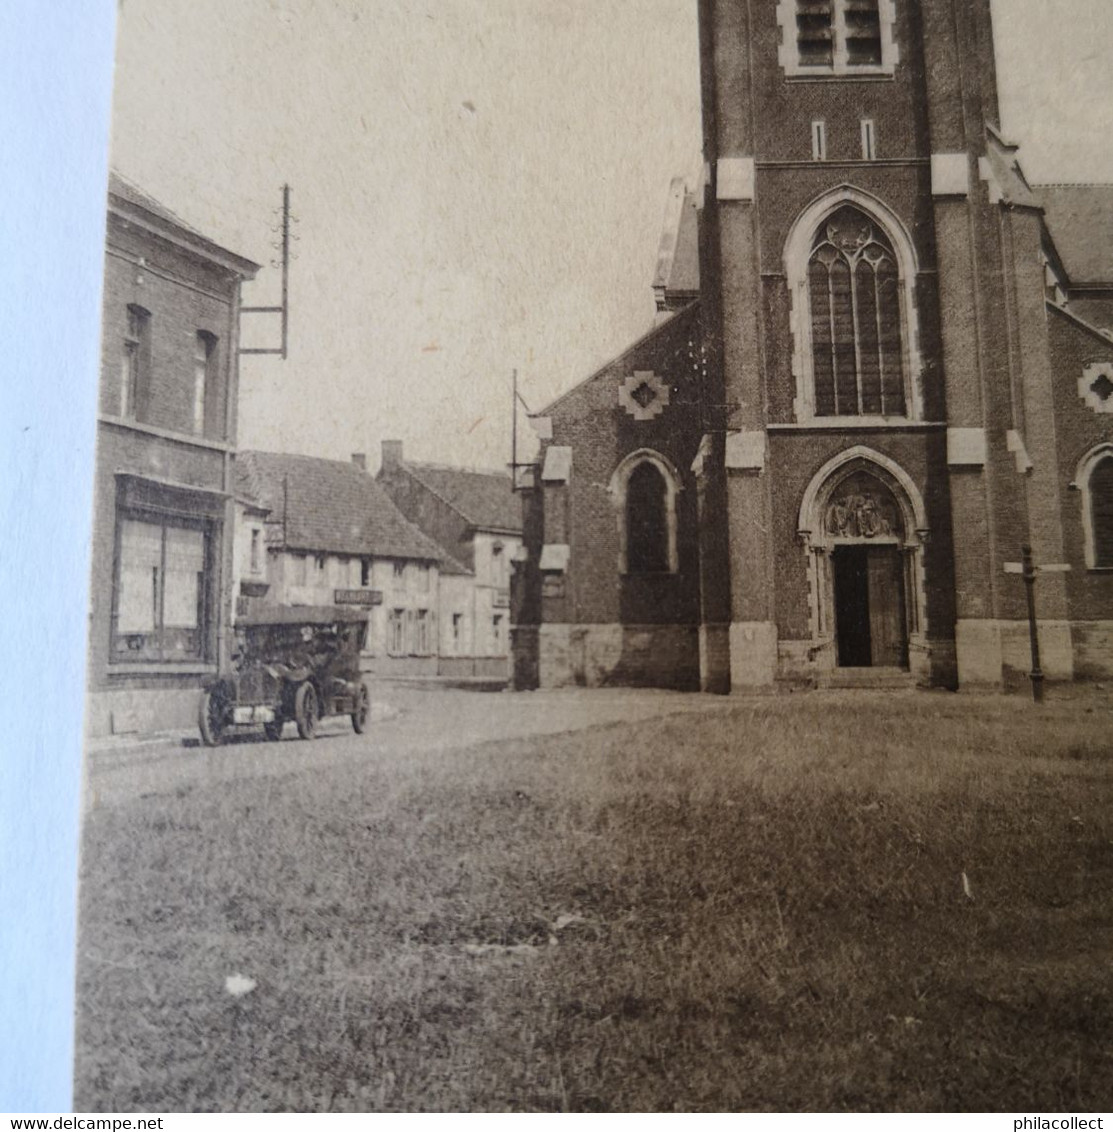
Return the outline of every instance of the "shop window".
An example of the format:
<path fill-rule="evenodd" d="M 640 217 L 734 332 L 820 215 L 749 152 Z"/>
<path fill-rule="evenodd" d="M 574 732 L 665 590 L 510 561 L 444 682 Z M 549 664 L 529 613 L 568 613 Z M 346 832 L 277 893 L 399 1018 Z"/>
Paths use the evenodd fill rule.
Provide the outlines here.
<path fill-rule="evenodd" d="M 171 661 L 203 659 L 206 651 L 209 538 L 203 524 L 185 525 L 124 515 L 119 520 L 112 625 L 112 655 L 115 660 Z"/>

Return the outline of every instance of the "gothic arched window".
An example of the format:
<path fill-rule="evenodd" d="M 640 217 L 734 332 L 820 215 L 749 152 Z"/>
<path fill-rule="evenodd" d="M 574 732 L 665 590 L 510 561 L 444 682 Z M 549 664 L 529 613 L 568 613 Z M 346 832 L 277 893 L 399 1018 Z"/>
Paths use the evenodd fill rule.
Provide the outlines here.
<path fill-rule="evenodd" d="M 807 279 L 811 324 L 811 345 L 814 415 L 819 416 L 905 416 L 907 412 L 904 347 L 902 336 L 901 281 L 896 255 L 888 237 L 866 213 L 851 205 L 844 205 L 821 222 L 812 242 Z"/>
<path fill-rule="evenodd" d="M 618 514 L 620 541 L 619 570 L 624 574 L 675 573 L 678 567 L 677 543 L 676 500 L 679 484 L 675 471 L 665 458 L 650 450 L 644 449 L 630 454 L 619 466 L 612 477 L 611 490 Z"/>
<path fill-rule="evenodd" d="M 1094 465 L 1090 473 L 1088 484 L 1092 557 L 1092 567 L 1100 569 L 1113 568 L 1113 454 L 1107 454 Z"/>
<path fill-rule="evenodd" d="M 653 463 L 646 461 L 638 464 L 632 471 L 627 484 L 626 507 L 627 573 L 654 573 L 668 571 L 668 509 L 667 486 L 663 474 Z"/>

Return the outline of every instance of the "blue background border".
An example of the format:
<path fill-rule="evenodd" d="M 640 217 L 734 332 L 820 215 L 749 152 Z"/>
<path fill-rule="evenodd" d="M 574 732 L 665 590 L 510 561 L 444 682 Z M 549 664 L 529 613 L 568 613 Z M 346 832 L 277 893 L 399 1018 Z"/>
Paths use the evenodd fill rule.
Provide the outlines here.
<path fill-rule="evenodd" d="M 11 0 L 0 6 L 0 116 L 5 151 L 0 162 L 0 397 L 0 702 L 4 710 L 0 727 L 0 1111 L 67 1111 L 71 1106 L 74 938 L 88 565 L 108 140 L 115 5 L 108 0 Z"/>

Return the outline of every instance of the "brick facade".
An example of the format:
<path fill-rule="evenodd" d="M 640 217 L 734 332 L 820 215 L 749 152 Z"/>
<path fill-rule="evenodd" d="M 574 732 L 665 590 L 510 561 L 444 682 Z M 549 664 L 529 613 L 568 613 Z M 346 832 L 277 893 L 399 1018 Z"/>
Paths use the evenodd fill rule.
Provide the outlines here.
<path fill-rule="evenodd" d="M 1044 670 L 1057 678 L 1113 672 L 1113 575 L 1087 565 L 1079 468 L 1113 438 L 1113 417 L 1096 366 L 1112 359 L 1113 192 L 1041 192 L 1026 183 L 1013 146 L 1000 137 L 989 0 L 887 0 L 851 6 L 700 0 L 705 177 L 697 191 L 700 299 L 660 323 L 643 341 L 554 404 L 527 523 L 528 550 L 518 667 L 527 683 L 655 683 L 720 691 L 781 681 L 836 682 L 850 669 L 874 669 L 878 680 L 965 687 L 1017 683 L 1028 666 L 1024 584 L 1005 569 L 1030 545 L 1037 563 L 1071 567 L 1041 575 L 1036 586 Z M 632 519 L 615 496 L 615 476 L 646 452 L 676 472 L 677 569 L 644 578 L 624 572 L 619 543 Z M 627 394 L 647 371 L 665 376 L 672 394 L 653 416 L 631 412 Z M 678 240 L 686 230 L 673 187 L 668 229 Z M 687 259 L 665 241 L 658 275 Z M 657 307 L 668 313 L 668 279 L 656 279 Z M 830 19 L 806 45 L 804 29 Z"/>
<path fill-rule="evenodd" d="M 92 546 L 87 727 L 91 734 L 188 726 L 195 722 L 201 680 L 227 659 L 232 608 L 233 542 L 232 476 L 235 445 L 239 292 L 242 280 L 255 276 L 256 265 L 210 242 L 129 184 L 113 177 L 109 196 Z M 130 343 L 129 308 L 145 313 L 141 336 Z M 197 355 L 199 336 L 207 345 L 204 379 L 198 391 Z M 129 349 L 134 349 L 134 369 L 128 386 Z"/>

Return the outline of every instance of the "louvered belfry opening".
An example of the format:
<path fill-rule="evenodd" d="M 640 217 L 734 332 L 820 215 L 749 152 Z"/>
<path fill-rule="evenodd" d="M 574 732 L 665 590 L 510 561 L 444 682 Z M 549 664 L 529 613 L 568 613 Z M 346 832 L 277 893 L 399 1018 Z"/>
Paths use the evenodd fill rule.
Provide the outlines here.
<path fill-rule="evenodd" d="M 852 66 L 863 66 L 880 65 L 882 61 L 882 51 L 879 0 L 844 0 L 844 16 L 846 31 L 846 43 L 847 63 Z"/>
<path fill-rule="evenodd" d="M 1101 460 L 1092 471 L 1089 481 L 1094 562 L 1095 568 L 1113 568 L 1113 455 Z"/>
<path fill-rule="evenodd" d="M 798 0 L 797 11 L 797 38 L 799 61 L 802 66 L 808 66 L 832 68 L 834 63 L 834 0 Z"/>
<path fill-rule="evenodd" d="M 812 334 L 814 409 L 816 416 L 905 416 L 906 404 L 899 271 L 892 244 L 869 216 L 847 204 L 823 221 L 814 238 L 808 273 Z"/>
<path fill-rule="evenodd" d="M 868 67 L 882 65 L 882 35 L 879 0 L 797 0 L 796 14 L 798 59 L 801 66 L 832 69 L 839 65 Z"/>

